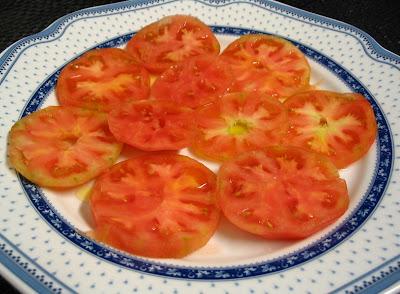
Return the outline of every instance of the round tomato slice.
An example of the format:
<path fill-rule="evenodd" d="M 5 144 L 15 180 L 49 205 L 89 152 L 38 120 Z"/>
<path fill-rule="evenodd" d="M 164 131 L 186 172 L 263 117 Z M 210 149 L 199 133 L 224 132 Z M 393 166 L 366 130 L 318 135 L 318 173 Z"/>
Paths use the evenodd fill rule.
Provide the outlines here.
<path fill-rule="evenodd" d="M 206 53 L 218 55 L 220 48 L 218 41 L 209 27 L 198 19 L 194 17 L 186 15 L 174 15 L 165 17 L 139 30 L 128 43 L 126 48 L 129 53 L 153 74 L 160 74 L 169 67 L 189 57 Z"/>
<path fill-rule="evenodd" d="M 109 111 L 123 103 L 130 101 L 144 99 L 148 98 L 150 91 L 150 80 L 148 72 L 137 63 L 126 51 L 117 48 L 94 49 L 86 53 L 66 66 L 60 74 L 56 88 L 56 95 L 61 105 L 80 107 L 101 111 Z"/>
<path fill-rule="evenodd" d="M 207 54 L 194 57 L 184 61 L 167 69 L 153 84 L 151 92 L 153 97 L 157 99 L 174 101 L 178 105 L 184 105 L 192 108 L 196 108 L 209 102 L 228 91 L 232 84 L 234 79 L 229 64 L 217 56 Z"/>
<path fill-rule="evenodd" d="M 128 144 L 142 150 L 148 151 L 171 150 L 178 150 L 189 145 L 193 130 L 192 123 L 192 109 L 180 106 L 168 101 L 143 100 L 131 103 L 110 112 L 108 119 L 110 130 L 118 141 Z"/>
<path fill-rule="evenodd" d="M 211 103 L 199 108 L 195 111 L 196 132 L 191 148 L 194 153 L 205 158 L 217 161 L 225 161 L 247 151 L 263 148 L 267 146 L 278 144 L 287 131 L 288 126 L 286 110 L 280 102 L 275 99 L 252 93 L 230 93 Z"/>
<path fill-rule="evenodd" d="M 324 228 L 335 221 L 346 211 L 349 204 L 348 193 L 345 181 L 339 178 L 336 168 L 329 159 L 322 155 L 295 147 L 284 147 L 270 147 L 263 150 L 251 151 L 223 164 L 218 175 L 218 202 L 225 216 L 238 227 L 248 232 L 270 239 L 295 239 L 304 238 Z"/>
<path fill-rule="evenodd" d="M 143 256 L 165 258 L 175 258 L 182 257 L 198 249 L 207 243 L 217 228 L 220 213 L 216 205 L 216 176 L 204 166 L 188 157 L 169 153 L 159 153 L 157 154 L 148 154 L 132 158 L 114 165 L 108 172 L 103 174 L 96 182 L 90 200 L 90 204 L 95 223 L 95 238 L 112 246 L 131 253 Z"/>
<path fill-rule="evenodd" d="M 115 162 L 121 151 L 122 145 L 115 140 L 108 128 L 106 115 L 98 112 L 70 107 L 60 106 L 51 106 L 31 114 L 15 123 L 10 132 L 8 153 L 11 165 L 20 173 L 29 180 L 41 186 L 60 188 L 73 187 L 89 181 L 101 173 Z"/>
<path fill-rule="evenodd" d="M 233 90 L 251 92 L 256 91 L 283 100 L 287 97 L 292 95 L 309 87 L 310 73 L 310 67 L 303 53 L 290 42 L 279 37 L 267 35 L 258 34 L 256 35 L 245 35 L 236 40 L 232 43 L 223 51 L 222 55 L 230 64 L 233 69 L 236 80 Z"/>
<path fill-rule="evenodd" d="M 284 103 L 289 111 L 289 131 L 284 141 L 288 144 L 303 147 L 327 155 L 334 163 L 339 168 L 343 168 L 356 161 L 366 154 L 376 138 L 377 128 L 375 117 L 372 109 L 368 101 L 361 94 L 350 93 L 344 94 L 325 91 L 309 91 L 292 96 Z"/>

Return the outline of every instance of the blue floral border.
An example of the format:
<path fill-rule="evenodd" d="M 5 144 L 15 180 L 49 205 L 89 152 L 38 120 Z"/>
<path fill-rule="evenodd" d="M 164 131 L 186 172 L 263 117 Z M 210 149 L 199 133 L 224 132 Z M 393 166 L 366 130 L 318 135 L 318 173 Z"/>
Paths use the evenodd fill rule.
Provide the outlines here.
<path fill-rule="evenodd" d="M 55 229 L 69 240 L 84 250 L 110 262 L 138 271 L 162 276 L 185 279 L 210 280 L 239 279 L 269 274 L 287 269 L 299 265 L 325 253 L 339 244 L 348 237 L 362 225 L 374 210 L 384 193 L 390 177 L 393 160 L 392 138 L 389 126 L 381 109 L 366 88 L 354 77 L 337 63 L 313 49 L 291 40 L 294 44 L 308 56 L 331 71 L 347 85 L 351 91 L 363 94 L 370 102 L 374 110 L 378 124 L 378 158 L 373 180 L 368 191 L 363 197 L 361 202 L 352 214 L 333 232 L 309 246 L 298 251 L 270 261 L 252 264 L 230 267 L 211 267 L 197 268 L 182 267 L 152 262 L 125 254 L 113 249 L 104 246 L 84 236 L 64 220 L 48 201 L 38 187 L 22 177 L 21 182 L 31 202 L 44 219 Z M 22 114 L 24 116 L 37 110 L 43 101 L 55 85 L 60 71 L 60 69 L 43 83 L 28 102 Z M 244 29 L 213 26 L 214 33 L 220 34 L 239 35 L 251 33 L 263 33 L 258 31 Z M 132 34 L 128 34 L 103 43 L 97 47 L 111 47 L 123 45 L 131 38 Z"/>

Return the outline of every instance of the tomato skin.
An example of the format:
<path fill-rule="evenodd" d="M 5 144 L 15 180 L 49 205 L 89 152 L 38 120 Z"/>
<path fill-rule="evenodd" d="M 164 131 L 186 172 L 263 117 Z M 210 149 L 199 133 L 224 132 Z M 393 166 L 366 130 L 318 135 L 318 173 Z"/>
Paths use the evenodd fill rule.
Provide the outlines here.
<path fill-rule="evenodd" d="M 280 100 L 284 100 L 289 96 L 309 88 L 310 74 L 310 67 L 303 53 L 290 42 L 277 36 L 258 34 L 250 34 L 242 36 L 227 46 L 227 48 L 222 52 L 221 56 L 231 64 L 236 80 L 231 91 L 242 92 L 255 92 L 271 96 Z"/>
<path fill-rule="evenodd" d="M 196 131 L 190 148 L 196 155 L 210 160 L 222 162 L 234 158 L 240 154 L 248 151 L 263 148 L 267 146 L 279 144 L 283 136 L 286 134 L 288 126 L 286 110 L 280 102 L 272 98 L 254 93 L 229 93 L 211 103 L 199 108 L 195 111 L 195 115 Z"/>
<path fill-rule="evenodd" d="M 168 101 L 143 100 L 127 104 L 110 112 L 108 118 L 110 130 L 118 141 L 128 144 L 141 150 L 149 151 L 178 150 L 188 146 L 190 142 L 193 131 L 192 124 L 192 110 L 188 108 L 180 106 Z"/>
<path fill-rule="evenodd" d="M 146 26 L 137 32 L 128 43 L 126 49 L 134 58 L 152 74 L 160 74 L 171 66 L 182 61 L 187 58 L 203 54 L 211 54 L 218 55 L 220 48 L 219 43 L 210 28 L 198 19 L 194 17 L 186 15 L 175 15 L 173 16 L 168 16 Z"/>
<path fill-rule="evenodd" d="M 50 106 L 26 116 L 15 123 L 9 134 L 9 142 L 8 153 L 11 165 L 20 173 L 32 182 L 41 186 L 56 188 L 64 188 L 73 187 L 84 183 L 96 177 L 114 163 L 120 154 L 122 144 L 118 143 L 109 131 L 105 114 L 87 110 L 63 106 Z"/>
<path fill-rule="evenodd" d="M 90 205 L 95 223 L 95 237 L 99 240 L 124 251 L 143 256 L 163 258 L 177 258 L 185 256 L 205 245 L 217 228 L 220 214 L 216 202 L 216 176 L 204 166 L 190 158 L 172 153 L 166 153 L 147 154 L 131 158 L 115 165 L 106 173 L 97 179 L 90 200 Z"/>
<path fill-rule="evenodd" d="M 339 178 L 336 168 L 325 156 L 296 147 L 286 146 L 277 146 L 245 153 L 222 165 L 218 174 L 218 201 L 224 215 L 235 225 L 241 229 L 268 239 L 280 240 L 305 238 L 317 232 L 337 220 L 347 210 L 349 203 L 348 193 L 345 181 Z"/>
<path fill-rule="evenodd" d="M 89 51 L 67 65 L 61 72 L 56 87 L 56 95 L 61 105 L 80 107 L 94 110 L 107 112 L 115 108 L 124 103 L 137 100 L 147 99 L 150 93 L 150 80 L 149 73 L 143 68 L 124 50 L 116 48 L 104 48 Z"/>
<path fill-rule="evenodd" d="M 204 54 L 187 59 L 171 67 L 162 73 L 160 77 L 154 83 L 151 90 L 151 96 L 159 100 L 166 100 L 175 102 L 178 105 L 183 105 L 195 109 L 216 99 L 220 96 L 229 91 L 233 83 L 234 78 L 229 64 L 218 56 L 208 54 Z"/>
<path fill-rule="evenodd" d="M 363 157 L 368 151 L 375 140 L 377 132 L 377 127 L 374 113 L 369 103 L 362 95 L 353 93 L 338 93 L 327 91 L 307 91 L 290 97 L 284 104 L 288 110 L 289 116 L 289 130 L 285 139 L 285 143 L 305 148 L 327 155 L 334 163 L 339 168 L 344 168 Z"/>

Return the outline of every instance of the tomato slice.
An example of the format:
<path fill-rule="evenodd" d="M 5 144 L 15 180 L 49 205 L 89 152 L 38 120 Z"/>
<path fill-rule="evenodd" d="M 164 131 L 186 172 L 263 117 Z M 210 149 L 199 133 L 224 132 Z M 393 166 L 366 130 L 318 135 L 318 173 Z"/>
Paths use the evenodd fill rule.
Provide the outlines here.
<path fill-rule="evenodd" d="M 193 130 L 192 117 L 192 109 L 180 106 L 168 101 L 143 100 L 143 101 L 134 102 L 117 109 L 110 112 L 108 119 L 110 130 L 118 141 L 128 144 L 142 150 L 148 151 L 171 150 L 178 150 L 189 145 Z"/>
<path fill-rule="evenodd" d="M 263 150 L 251 151 L 223 164 L 218 175 L 218 201 L 224 215 L 236 226 L 248 232 L 270 239 L 295 239 L 304 238 L 324 228 L 339 218 L 347 210 L 349 199 L 345 181 L 339 178 L 336 168 L 328 158 L 322 155 L 296 147 L 281 147 L 270 147 Z"/>
<path fill-rule="evenodd" d="M 56 88 L 56 95 L 61 105 L 80 107 L 101 111 L 110 111 L 121 104 L 126 102 L 148 98 L 150 91 L 150 80 L 148 72 L 143 68 L 124 50 L 116 48 L 105 48 L 92 50 L 86 53 L 66 66 L 60 74 Z"/>
<path fill-rule="evenodd" d="M 195 111 L 195 121 L 197 130 L 191 148 L 194 153 L 205 158 L 217 161 L 225 161 L 247 151 L 263 148 L 267 146 L 278 144 L 284 134 L 286 134 L 288 126 L 286 110 L 280 102 L 275 99 L 252 93 L 230 93 L 211 103 L 199 108 Z"/>
<path fill-rule="evenodd" d="M 215 99 L 229 90 L 233 83 L 234 78 L 228 63 L 217 56 L 206 54 L 187 59 L 167 69 L 154 83 L 151 90 L 151 95 L 156 99 L 173 101 L 178 105 L 184 105 L 192 108 L 196 108 L 209 102 Z"/>
<path fill-rule="evenodd" d="M 222 55 L 230 64 L 233 69 L 236 80 L 233 90 L 237 91 L 256 92 L 267 94 L 278 99 L 283 100 L 292 95 L 309 87 L 310 73 L 310 67 L 303 53 L 290 42 L 278 37 L 274 36 L 258 34 L 243 36 L 233 42 L 223 51 Z"/>
<path fill-rule="evenodd" d="M 159 153 L 139 156 L 116 164 L 96 181 L 90 200 L 90 204 L 96 225 L 95 236 L 98 240 L 125 251 L 142 256 L 165 258 L 182 257 L 205 245 L 217 228 L 220 213 L 216 205 L 216 176 L 204 166 L 188 157 L 170 153 Z"/>
<path fill-rule="evenodd" d="M 194 17 L 186 15 L 174 15 L 165 17 L 139 30 L 128 43 L 126 48 L 129 53 L 153 74 L 160 74 L 169 67 L 189 57 L 209 53 L 218 55 L 220 48 L 218 41 L 209 27 L 198 19 Z"/>
<path fill-rule="evenodd" d="M 88 110 L 62 106 L 51 106 L 31 114 L 16 122 L 10 131 L 8 152 L 11 165 L 27 179 L 41 186 L 60 188 L 73 187 L 91 180 L 113 164 L 119 155 L 122 145 L 116 141 L 108 129 L 106 115 Z"/>
<path fill-rule="evenodd" d="M 366 154 L 376 138 L 377 128 L 375 117 L 372 109 L 368 101 L 361 94 L 350 93 L 344 94 L 325 91 L 309 91 L 292 96 L 284 103 L 289 111 L 289 122 L 290 126 L 288 134 L 285 138 L 287 144 L 303 147 L 326 155 L 331 159 L 338 168 L 343 168 L 356 161 Z"/>

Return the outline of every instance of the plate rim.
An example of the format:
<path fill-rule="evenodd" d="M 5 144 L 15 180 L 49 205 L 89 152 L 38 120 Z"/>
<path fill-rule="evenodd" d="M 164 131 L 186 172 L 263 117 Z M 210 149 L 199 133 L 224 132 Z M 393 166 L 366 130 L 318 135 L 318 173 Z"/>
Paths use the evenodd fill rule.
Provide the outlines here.
<path fill-rule="evenodd" d="M 342 27 L 351 31 L 357 35 L 339 30 L 338 32 L 349 34 L 357 39 L 362 45 L 366 54 L 375 61 L 382 63 L 388 64 L 399 70 L 400 58 L 399 56 L 383 47 L 367 33 L 351 25 L 327 17 L 312 13 L 281 3 L 274 2 L 267 0 L 232 1 L 226 0 L 219 1 L 217 0 L 196 0 L 204 4 L 216 6 L 223 5 L 229 5 L 235 3 L 251 3 L 265 9 L 268 6 L 279 10 L 284 13 L 285 12 L 295 14 L 298 18 L 294 18 L 299 21 L 299 17 L 310 20 L 320 24 L 322 28 L 332 29 L 329 25 Z M 4 50 L 0 55 L 0 78 L 7 75 L 8 71 L 3 71 L 3 66 L 7 65 L 7 61 L 11 58 L 16 60 L 18 55 L 28 47 L 24 47 L 24 41 L 32 42 L 31 45 L 39 43 L 44 39 L 49 41 L 52 34 L 57 38 L 57 29 L 61 34 L 67 27 L 69 22 L 79 19 L 80 15 L 100 14 L 104 13 L 108 14 L 106 10 L 118 10 L 125 11 L 126 8 L 146 7 L 154 3 L 161 5 L 165 3 L 175 2 L 178 0 L 146 0 L 142 1 L 128 1 L 86 8 L 66 15 L 56 20 L 44 30 L 36 34 L 28 36 L 14 43 Z M 62 27 L 65 21 L 66 26 Z M 392 151 L 395 152 L 395 147 Z M 361 35 L 362 39 L 359 38 Z"/>
<path fill-rule="evenodd" d="M 191 1 L 203 3 L 203 4 L 216 7 L 230 5 L 236 3 L 246 3 L 257 6 L 263 9 L 271 8 L 276 10 L 275 12 L 300 21 L 307 20 L 318 26 L 350 35 L 360 42 L 366 54 L 375 61 L 393 66 L 400 71 L 400 56 L 382 46 L 370 35 L 366 32 L 348 23 L 314 13 L 279 2 L 272 0 L 191 0 Z M 43 39 L 49 41 L 51 36 L 56 37 L 66 29 L 68 25 L 68 20 L 73 20 L 85 15 L 89 16 L 90 14 L 94 15 L 104 13 L 123 11 L 127 8 L 136 9 L 144 8 L 179 1 L 177 0 L 129 0 L 120 2 L 90 7 L 86 8 L 70 13 L 59 18 L 54 21 L 47 27 L 43 30 L 35 34 L 29 35 L 15 42 L 7 47 L 4 51 L 0 53 L 0 84 L 3 80 L 2 76 L 7 74 L 8 70 L 5 66 L 13 66 L 7 62 L 19 54 L 29 46 L 39 42 Z M 63 23 L 67 24 L 66 26 L 62 28 Z M 31 41 L 36 43 L 30 44 Z M 341 30 L 335 28 L 340 28 Z"/>

